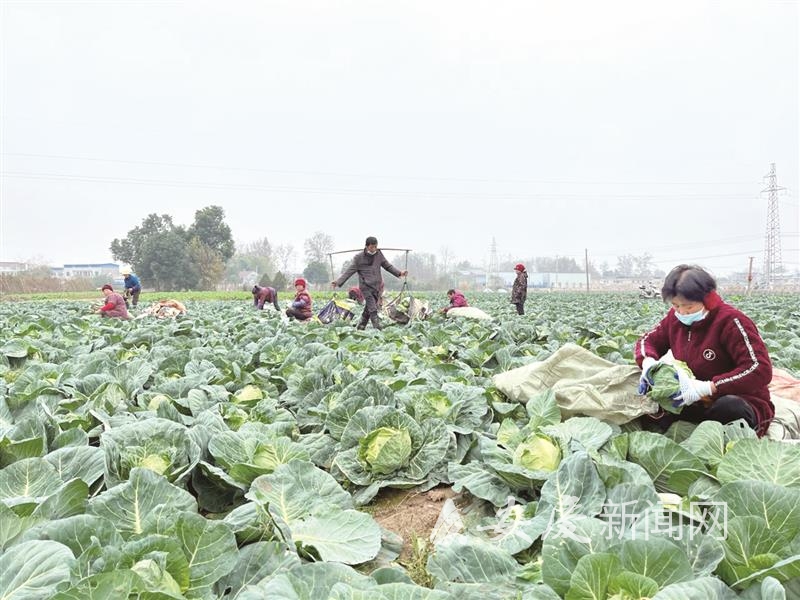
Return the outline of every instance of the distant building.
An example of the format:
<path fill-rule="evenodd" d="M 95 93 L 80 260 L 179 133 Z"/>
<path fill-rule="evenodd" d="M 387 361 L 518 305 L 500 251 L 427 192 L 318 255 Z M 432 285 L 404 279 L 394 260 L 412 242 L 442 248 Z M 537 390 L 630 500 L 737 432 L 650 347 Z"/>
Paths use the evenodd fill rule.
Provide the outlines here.
<path fill-rule="evenodd" d="M 98 263 L 96 264 L 66 264 L 61 268 L 55 267 L 51 268 L 51 272 L 55 277 L 67 279 L 105 277 L 112 279 L 118 278 L 120 266 L 115 263 Z"/>
<path fill-rule="evenodd" d="M 11 274 L 19 273 L 27 271 L 31 269 L 33 266 L 27 263 L 17 262 L 0 262 L 0 273 Z"/>
<path fill-rule="evenodd" d="M 561 289 L 574 289 L 586 287 L 586 273 L 567 273 L 529 272 L 528 286 L 536 288 Z"/>
<path fill-rule="evenodd" d="M 560 273 L 532 272 L 528 271 L 528 288 L 565 289 L 573 289 L 584 288 L 586 284 L 586 273 Z M 498 272 L 492 277 L 492 281 L 487 282 L 486 273 L 481 271 L 459 271 L 457 274 L 459 283 L 462 287 L 480 289 L 503 287 L 511 288 L 516 280 L 516 271 L 511 271 Z"/>

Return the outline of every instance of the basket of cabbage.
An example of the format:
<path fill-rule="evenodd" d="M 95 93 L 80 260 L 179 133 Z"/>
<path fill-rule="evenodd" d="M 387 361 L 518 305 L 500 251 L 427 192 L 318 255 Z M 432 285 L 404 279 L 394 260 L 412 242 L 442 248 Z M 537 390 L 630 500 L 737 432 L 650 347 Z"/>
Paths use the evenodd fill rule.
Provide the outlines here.
<path fill-rule="evenodd" d="M 386 305 L 384 310 L 389 318 L 398 323 L 405 324 L 414 319 L 425 319 L 429 314 L 429 307 L 427 303 L 413 297 L 407 289 L 407 284 L 404 283 L 403 287 L 398 295 Z"/>

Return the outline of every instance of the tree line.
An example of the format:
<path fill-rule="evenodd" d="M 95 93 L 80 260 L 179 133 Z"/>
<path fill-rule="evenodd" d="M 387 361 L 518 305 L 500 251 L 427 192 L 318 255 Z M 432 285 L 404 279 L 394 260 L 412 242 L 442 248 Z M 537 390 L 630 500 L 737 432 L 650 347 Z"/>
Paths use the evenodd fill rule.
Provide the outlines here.
<path fill-rule="evenodd" d="M 266 237 L 252 242 L 235 244 L 230 227 L 225 222 L 223 209 L 219 206 L 209 206 L 196 211 L 193 222 L 190 226 L 177 225 L 169 214 L 151 214 L 144 218 L 141 224 L 128 232 L 125 238 L 112 240 L 110 247 L 113 257 L 130 265 L 149 287 L 159 290 L 212 290 L 223 284 L 232 287 L 246 286 L 255 282 L 284 290 L 296 275 L 300 274 L 313 285 L 326 285 L 333 275 L 329 255 L 335 250 L 333 236 L 319 230 L 303 241 L 302 257 L 292 244 L 272 245 Z M 445 289 L 459 284 L 459 276 L 483 269 L 466 261 L 459 261 L 448 247 L 442 247 L 438 255 L 430 252 L 413 252 L 386 257 L 401 269 L 408 269 L 417 289 Z M 629 255 L 618 256 L 616 268 L 590 263 L 588 267 L 592 277 L 658 277 L 664 274 L 653 267 L 651 255 Z M 583 273 L 587 266 L 572 257 L 551 257 L 541 256 L 502 260 L 498 264 L 498 271 L 512 271 L 516 262 L 524 262 L 531 272 Z M 389 289 L 398 287 L 402 283 L 390 277 L 385 281 Z M 303 264 L 300 270 L 293 266 L 298 262 Z"/>

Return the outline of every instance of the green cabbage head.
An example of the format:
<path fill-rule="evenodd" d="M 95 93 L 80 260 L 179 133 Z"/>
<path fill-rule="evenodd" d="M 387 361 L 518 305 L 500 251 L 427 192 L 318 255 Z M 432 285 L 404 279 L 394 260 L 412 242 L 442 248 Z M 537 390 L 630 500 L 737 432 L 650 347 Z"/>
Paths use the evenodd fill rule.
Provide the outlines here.
<path fill-rule="evenodd" d="M 679 369 L 685 372 L 693 379 L 693 375 L 687 364 L 683 361 L 675 360 L 674 364 L 660 363 L 652 367 L 652 374 L 653 384 L 651 388 L 647 393 L 649 398 L 658 402 L 660 406 L 669 412 L 677 414 L 681 412 L 683 407 L 675 407 L 672 405 L 673 397 L 680 392 L 680 387 L 676 372 Z"/>
<path fill-rule="evenodd" d="M 562 458 L 562 454 L 559 444 L 548 436 L 540 433 L 537 433 L 527 438 L 527 440 L 519 444 L 515 450 L 513 458 L 513 464 L 520 466 L 533 471 L 555 471 L 557 468 Z"/>
<path fill-rule="evenodd" d="M 389 427 L 381 427 L 372 431 L 359 441 L 358 457 L 365 465 L 367 470 L 375 474 L 386 475 L 395 471 L 407 465 L 412 451 L 412 442 L 408 430 Z"/>
<path fill-rule="evenodd" d="M 143 580 L 148 588 L 158 590 L 164 592 L 169 597 L 174 593 L 178 598 L 181 593 L 181 587 L 174 578 L 166 569 L 153 559 L 143 559 L 134 564 L 130 569 L 135 573 Z"/>
<path fill-rule="evenodd" d="M 133 446 L 128 448 L 126 453 L 120 458 L 120 464 L 124 471 L 128 472 L 136 467 L 146 468 L 160 475 L 169 476 L 171 467 L 176 458 L 177 453 L 174 448 L 150 448 L 147 446 Z"/>
<path fill-rule="evenodd" d="M 428 400 L 430 405 L 433 410 L 435 416 L 442 418 L 447 416 L 452 406 L 451 402 L 445 393 L 437 392 L 428 396 Z"/>

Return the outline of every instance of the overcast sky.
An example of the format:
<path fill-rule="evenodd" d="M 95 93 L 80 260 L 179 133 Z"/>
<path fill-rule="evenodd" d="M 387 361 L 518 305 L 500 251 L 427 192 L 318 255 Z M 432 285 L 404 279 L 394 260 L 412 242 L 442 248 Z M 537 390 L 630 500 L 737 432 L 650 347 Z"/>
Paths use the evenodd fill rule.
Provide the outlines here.
<path fill-rule="evenodd" d="M 333 236 L 337 249 L 359 248 L 368 234 L 377 236 L 381 244 L 440 254 L 443 246 L 460 259 L 486 264 L 493 237 L 501 260 L 560 255 L 615 265 L 617 255 L 650 253 L 660 269 L 695 261 L 719 274 L 746 269 L 749 255 L 763 261 L 767 211 L 764 176 L 775 162 L 780 186 L 781 244 L 784 267 L 800 269 L 798 190 L 798 4 L 793 1 L 485 1 L 196 1 L 0 1 L 2 27 L 0 260 L 35 260 L 53 264 L 112 261 L 109 245 L 152 213 L 167 213 L 188 226 L 198 208 L 220 204 L 239 243 L 266 237 L 274 244 L 292 243 L 301 255 L 304 239 L 319 230 Z"/>

